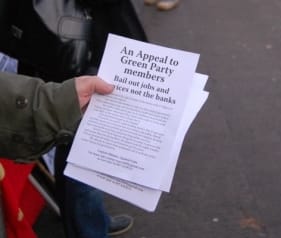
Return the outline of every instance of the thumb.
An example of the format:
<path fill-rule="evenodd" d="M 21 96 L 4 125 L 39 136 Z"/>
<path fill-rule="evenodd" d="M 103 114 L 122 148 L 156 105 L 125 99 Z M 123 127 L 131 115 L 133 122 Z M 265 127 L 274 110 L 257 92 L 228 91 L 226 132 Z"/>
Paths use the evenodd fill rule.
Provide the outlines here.
<path fill-rule="evenodd" d="M 96 76 L 82 76 L 75 78 L 75 81 L 76 89 L 80 106 L 82 110 L 88 103 L 91 97 L 94 93 L 103 94 L 108 94 L 112 92 L 114 88 L 114 86 L 104 81 L 100 78 Z"/>
<path fill-rule="evenodd" d="M 102 94 L 107 94 L 111 93 L 114 89 L 114 85 L 108 83 L 96 76 L 95 76 L 93 80 L 91 80 L 91 88 L 92 86 L 91 90 L 92 90 L 91 94 L 95 93 Z"/>

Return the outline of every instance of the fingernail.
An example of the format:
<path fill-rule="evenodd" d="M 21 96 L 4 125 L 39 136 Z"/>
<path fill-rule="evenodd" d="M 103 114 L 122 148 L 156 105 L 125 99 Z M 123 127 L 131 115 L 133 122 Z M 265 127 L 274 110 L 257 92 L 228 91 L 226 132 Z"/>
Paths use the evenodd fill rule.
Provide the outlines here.
<path fill-rule="evenodd" d="M 107 86 L 108 90 L 113 90 L 115 87 L 116 86 L 112 84 L 108 84 Z"/>

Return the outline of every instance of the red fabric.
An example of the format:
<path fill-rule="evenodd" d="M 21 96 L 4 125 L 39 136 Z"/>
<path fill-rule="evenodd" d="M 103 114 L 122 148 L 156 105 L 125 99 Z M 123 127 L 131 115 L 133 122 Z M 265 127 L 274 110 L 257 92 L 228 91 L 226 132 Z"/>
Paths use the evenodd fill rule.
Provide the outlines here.
<path fill-rule="evenodd" d="M 17 164 L 10 160 L 0 158 L 0 172 L 1 186 L 3 197 L 3 203 L 6 231 L 8 238 L 35 238 L 38 236 L 33 232 L 32 226 L 36 220 L 41 211 L 45 204 L 44 199 L 28 180 L 28 176 L 33 168 L 35 164 Z"/>

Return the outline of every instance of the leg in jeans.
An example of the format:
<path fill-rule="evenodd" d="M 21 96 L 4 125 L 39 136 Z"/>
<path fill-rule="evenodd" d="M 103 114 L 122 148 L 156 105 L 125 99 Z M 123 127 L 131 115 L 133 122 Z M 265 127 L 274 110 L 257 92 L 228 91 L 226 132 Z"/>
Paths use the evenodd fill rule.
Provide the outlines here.
<path fill-rule="evenodd" d="M 109 223 L 109 217 L 104 209 L 102 192 L 94 188 L 63 175 L 63 171 L 66 164 L 65 160 L 68 153 L 68 146 L 58 146 L 55 162 L 56 174 L 56 182 L 58 198 L 66 234 L 67 238 L 104 238 L 108 237 L 107 235 Z"/>

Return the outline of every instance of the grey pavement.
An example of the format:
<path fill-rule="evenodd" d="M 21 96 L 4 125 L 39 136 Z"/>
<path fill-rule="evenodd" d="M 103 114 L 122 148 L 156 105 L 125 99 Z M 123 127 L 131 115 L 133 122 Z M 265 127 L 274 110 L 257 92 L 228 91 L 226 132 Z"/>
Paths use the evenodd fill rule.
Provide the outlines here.
<path fill-rule="evenodd" d="M 107 195 L 105 203 L 110 213 L 129 213 L 135 217 L 135 225 L 129 232 L 119 237 L 130 238 L 254 238 L 258 237 L 281 238 L 281 126 L 281 60 L 281 0 L 182 0 L 178 8 L 168 12 L 159 12 L 153 7 L 144 6 L 141 0 L 134 0 L 140 18 L 148 35 L 150 42 L 174 48 L 200 53 L 198 72 L 206 74 L 210 77 L 206 88 L 210 93 L 209 98 L 197 117 L 185 139 L 180 156 L 171 192 L 163 195 L 155 212 L 150 213 Z M 45 209 L 35 227 L 40 237 L 63 237 L 60 221 L 51 211 Z"/>

